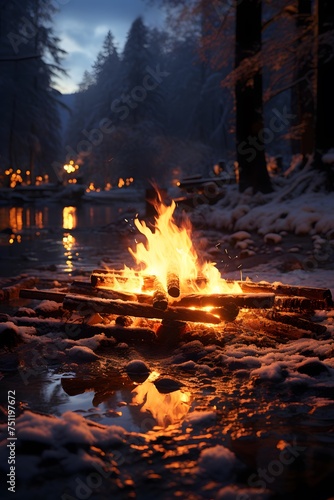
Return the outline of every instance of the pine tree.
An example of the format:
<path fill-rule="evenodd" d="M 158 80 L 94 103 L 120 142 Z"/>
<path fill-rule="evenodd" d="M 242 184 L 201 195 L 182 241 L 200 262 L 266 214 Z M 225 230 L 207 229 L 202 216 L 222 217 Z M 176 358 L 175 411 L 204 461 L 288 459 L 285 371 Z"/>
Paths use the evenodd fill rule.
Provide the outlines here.
<path fill-rule="evenodd" d="M 60 142 L 59 132 L 60 124 L 57 108 L 57 92 L 53 89 L 54 79 L 61 70 L 61 57 L 63 52 L 58 47 L 59 40 L 54 36 L 51 25 L 52 17 L 55 11 L 51 1 L 31 0 L 20 3 L 13 0 L 8 0 L 3 7 L 1 19 L 1 45 L 3 49 L 0 61 L 3 77 L 1 82 L 0 91 L 1 100 L 4 104 L 4 111 L 1 126 L 0 150 L 6 167 L 25 169 L 30 169 L 32 183 L 37 174 L 48 173 L 50 177 L 56 178 L 51 166 L 52 162 L 56 160 L 59 154 Z"/>

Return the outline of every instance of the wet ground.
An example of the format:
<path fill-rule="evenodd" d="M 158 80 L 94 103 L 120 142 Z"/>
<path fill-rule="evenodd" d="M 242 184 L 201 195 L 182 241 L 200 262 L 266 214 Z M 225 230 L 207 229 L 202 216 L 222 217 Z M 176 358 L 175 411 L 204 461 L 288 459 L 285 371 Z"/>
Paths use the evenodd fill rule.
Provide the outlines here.
<path fill-rule="evenodd" d="M 327 500 L 333 497 L 334 445 L 334 341 L 331 333 L 325 338 L 283 338 L 257 317 L 241 315 L 236 321 L 214 328 L 200 326 L 189 329 L 178 343 L 157 344 L 116 342 L 101 337 L 83 340 L 80 346 L 92 348 L 91 358 L 82 358 L 74 351 L 75 341 L 67 342 L 62 333 L 50 332 L 37 338 L 29 328 L 21 331 L 24 341 L 11 351 L 2 351 L 1 405 L 6 407 L 7 390 L 16 390 L 18 431 L 17 456 L 17 498 L 22 499 L 153 499 L 230 499 L 245 500 L 269 498 L 291 500 L 305 498 Z M 3 278 L 23 272 L 42 272 L 56 281 L 75 277 L 86 279 L 92 269 L 105 263 L 116 269 L 132 261 L 126 249 L 136 238 L 131 221 L 137 207 L 94 207 L 89 218 L 88 206 L 79 217 L 80 212 L 68 210 L 64 223 L 64 210 L 47 211 L 49 220 L 30 225 L 17 223 L 15 231 L 4 232 L 7 219 L 2 218 L 1 269 Z M 239 279 L 242 268 L 257 269 L 258 264 L 273 261 L 273 271 L 280 269 L 288 278 L 291 271 L 301 269 L 312 255 L 312 240 L 305 238 L 291 238 L 283 243 L 281 252 L 254 236 L 258 254 L 240 259 L 240 253 L 223 235 L 198 228 L 198 244 L 231 278 Z M 146 377 L 130 376 L 126 368 L 131 360 L 142 360 L 150 370 Z M 118 425 L 125 430 L 121 442 L 108 441 L 106 428 L 115 433 Z M 20 307 L 36 307 L 37 303 L 24 301 L 0 310 L 12 314 Z M 333 313 L 318 315 L 317 321 L 324 323 L 333 331 Z M 6 448 L 0 452 L 1 474 L 7 471 Z M 68 422 L 56 439 L 59 420 Z M 18 219 L 27 221 L 27 212 L 22 211 Z M 156 327 L 151 321 L 136 326 Z M 70 410 L 77 417 L 67 417 Z M 42 429 L 39 438 L 36 429 Z"/>

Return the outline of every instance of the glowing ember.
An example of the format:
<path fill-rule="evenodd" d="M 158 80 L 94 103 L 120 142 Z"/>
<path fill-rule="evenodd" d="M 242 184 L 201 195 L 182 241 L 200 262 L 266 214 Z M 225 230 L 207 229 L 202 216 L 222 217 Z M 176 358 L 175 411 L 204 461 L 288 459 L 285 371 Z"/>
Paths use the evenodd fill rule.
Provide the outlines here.
<path fill-rule="evenodd" d="M 191 237 L 191 226 L 189 219 L 185 221 L 182 227 L 178 227 L 172 217 L 176 206 L 174 201 L 168 207 L 159 200 L 155 207 L 159 216 L 155 218 L 154 230 L 150 229 L 144 221 L 134 220 L 137 229 L 147 238 L 146 244 L 138 243 L 135 250 L 128 249 L 145 275 L 155 276 L 161 284 L 164 290 L 168 291 L 168 282 L 175 278 L 179 287 L 181 295 L 200 291 L 202 294 L 223 293 L 242 293 L 238 284 L 231 284 L 222 279 L 220 273 L 213 263 L 201 262 L 193 245 Z M 169 289 L 170 295 L 177 297 Z"/>

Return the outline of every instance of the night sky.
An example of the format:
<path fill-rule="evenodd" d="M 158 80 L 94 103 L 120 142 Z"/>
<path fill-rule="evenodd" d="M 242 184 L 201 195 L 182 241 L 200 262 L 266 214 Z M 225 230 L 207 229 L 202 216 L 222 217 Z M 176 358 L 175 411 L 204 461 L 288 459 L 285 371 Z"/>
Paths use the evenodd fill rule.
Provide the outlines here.
<path fill-rule="evenodd" d="M 90 70 L 96 58 L 97 54 L 101 49 L 103 40 L 110 29 L 120 52 L 123 48 L 131 24 L 135 18 L 141 15 L 146 25 L 158 27 L 163 23 L 163 12 L 156 5 L 152 6 L 144 0 L 55 0 L 59 11 L 54 18 L 54 31 L 61 40 L 60 47 L 69 52 L 63 62 L 63 67 L 68 71 L 68 77 L 63 77 L 58 80 L 57 89 L 64 93 L 71 93 L 76 91 L 85 70 Z"/>

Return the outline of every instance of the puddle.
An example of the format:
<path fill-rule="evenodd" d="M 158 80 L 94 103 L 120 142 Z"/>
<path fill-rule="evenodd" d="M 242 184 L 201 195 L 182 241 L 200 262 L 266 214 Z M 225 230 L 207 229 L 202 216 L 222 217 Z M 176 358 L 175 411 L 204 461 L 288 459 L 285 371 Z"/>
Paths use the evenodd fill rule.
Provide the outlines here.
<path fill-rule="evenodd" d="M 72 372 L 56 373 L 49 370 L 32 377 L 25 386 L 22 382 L 22 377 L 17 373 L 4 377 L 1 382 L 3 389 L 0 404 L 7 405 L 3 399 L 8 390 L 15 390 L 17 400 L 24 409 L 45 414 L 60 416 L 67 411 L 73 411 L 91 420 L 106 425 L 118 425 L 130 432 L 137 432 L 144 433 L 156 426 L 165 428 L 169 425 L 181 423 L 191 408 L 191 392 L 182 389 L 159 392 L 154 382 L 159 377 L 159 373 L 153 371 L 145 381 L 138 383 L 130 379 L 128 375 L 119 373 L 116 369 L 108 369 L 108 378 L 103 374 L 95 376 L 89 373 L 80 374 Z"/>

